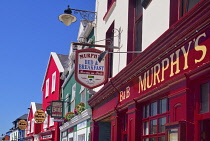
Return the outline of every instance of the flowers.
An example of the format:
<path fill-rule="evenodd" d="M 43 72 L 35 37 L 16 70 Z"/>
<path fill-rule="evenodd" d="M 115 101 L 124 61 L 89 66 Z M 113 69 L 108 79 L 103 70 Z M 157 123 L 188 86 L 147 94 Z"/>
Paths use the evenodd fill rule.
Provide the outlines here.
<path fill-rule="evenodd" d="M 70 120 L 75 116 L 79 114 L 80 115 L 85 109 L 85 104 L 81 102 L 81 103 L 78 104 L 75 108 L 73 112 L 70 112 L 66 113 L 65 117 L 64 115 L 64 120 L 65 118 L 68 122 Z"/>
<path fill-rule="evenodd" d="M 74 116 L 74 112 L 70 112 L 66 113 L 67 114 L 63 117 L 67 120 L 71 120 Z"/>
<path fill-rule="evenodd" d="M 76 106 L 74 111 L 78 114 L 81 114 L 85 109 L 85 104 L 81 102 L 82 103 L 80 103 Z"/>

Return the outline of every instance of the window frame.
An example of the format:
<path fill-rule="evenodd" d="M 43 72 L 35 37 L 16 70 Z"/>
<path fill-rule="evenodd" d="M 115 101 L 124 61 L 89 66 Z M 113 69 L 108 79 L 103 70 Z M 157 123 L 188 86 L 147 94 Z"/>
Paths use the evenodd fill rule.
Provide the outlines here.
<path fill-rule="evenodd" d="M 149 103 L 144 104 L 142 108 L 143 108 L 143 112 L 142 125 L 142 134 L 143 140 L 148 140 L 152 138 L 157 138 L 157 139 L 161 137 L 165 137 L 166 133 L 166 130 L 165 132 L 161 131 L 160 133 L 160 127 L 169 122 L 169 112 L 170 114 L 169 107 L 169 99 L 165 97 L 166 98 L 163 98 L 153 101 Z M 163 100 L 166 99 L 166 108 L 167 106 L 166 112 L 162 113 L 161 112 L 160 108 L 162 107 L 161 105 L 161 101 Z M 151 105 L 157 102 L 157 110 L 156 108 L 157 114 L 153 115 L 151 112 Z M 154 134 L 151 129 L 152 125 L 151 123 L 152 121 L 156 121 L 156 125 L 154 126 L 153 127 L 156 132 Z M 165 118 L 165 123 L 161 122 L 161 118 L 162 119 Z M 146 112 L 145 110 L 146 108 Z M 149 112 L 149 116 L 148 114 Z M 146 125 L 148 126 L 145 126 Z"/>
<path fill-rule="evenodd" d="M 46 99 L 49 95 L 49 77 L 45 82 L 45 97 Z"/>
<path fill-rule="evenodd" d="M 198 2 L 193 6 L 191 7 L 193 8 L 187 9 L 187 5 L 190 0 L 170 0 L 170 19 L 169 23 L 171 27 L 176 21 L 177 21 L 183 17 L 199 4 L 199 3 L 203 1 L 204 0 L 199 0 L 199 2 Z M 184 6 L 183 4 L 184 2 Z"/>
<path fill-rule="evenodd" d="M 56 86 L 56 70 L 52 75 L 52 81 L 51 92 L 52 94 L 55 90 Z"/>

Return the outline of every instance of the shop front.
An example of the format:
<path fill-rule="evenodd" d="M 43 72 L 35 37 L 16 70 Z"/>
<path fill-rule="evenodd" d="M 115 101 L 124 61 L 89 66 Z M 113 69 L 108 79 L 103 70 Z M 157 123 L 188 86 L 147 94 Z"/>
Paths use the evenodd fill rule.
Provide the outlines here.
<path fill-rule="evenodd" d="M 210 95 L 210 21 L 210 17 L 208 13 L 208 9 L 205 5 L 201 5 L 193 14 L 187 16 L 167 31 L 134 60 L 129 64 L 117 75 L 113 78 L 88 101 L 92 109 L 91 141 L 103 141 L 107 140 L 116 141 L 132 141 L 136 140 L 149 141 L 210 141 Z"/>
<path fill-rule="evenodd" d="M 78 115 L 73 118 L 69 121 L 65 122 L 62 126 L 58 127 L 60 128 L 61 141 L 75 141 L 73 140 L 82 141 L 89 141 L 90 139 L 90 123 L 91 113 L 91 109 L 87 109 L 80 114 L 82 115 Z"/>
<path fill-rule="evenodd" d="M 49 131 L 39 133 L 40 139 L 40 141 L 55 141 L 55 130 L 47 130 Z"/>

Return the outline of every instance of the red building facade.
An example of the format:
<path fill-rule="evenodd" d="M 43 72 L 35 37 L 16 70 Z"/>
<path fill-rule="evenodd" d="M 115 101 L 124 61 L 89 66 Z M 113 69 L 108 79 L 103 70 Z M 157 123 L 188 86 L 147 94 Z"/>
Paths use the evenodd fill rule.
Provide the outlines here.
<path fill-rule="evenodd" d="M 37 110 L 42 109 L 42 104 L 37 103 L 33 102 L 31 102 L 28 114 L 27 121 L 28 122 L 27 127 L 25 131 L 26 133 L 25 132 L 26 137 L 23 139 L 26 141 L 35 141 L 39 140 L 39 134 L 41 130 L 41 124 L 37 124 L 35 121 L 34 114 Z"/>
<path fill-rule="evenodd" d="M 51 52 L 48 63 L 46 71 L 43 82 L 42 89 L 43 93 L 42 104 L 42 109 L 45 111 L 52 101 L 57 101 L 61 100 L 60 92 L 61 88 L 61 86 L 63 82 L 60 78 L 61 74 L 65 71 L 64 70 L 68 65 L 68 55 L 57 54 L 53 52 Z M 46 113 L 46 117 L 44 122 L 42 123 L 41 132 L 39 133 L 40 137 L 40 141 L 44 140 L 59 141 L 60 139 L 60 137 L 59 122 L 54 122 L 54 118 L 47 114 L 47 111 Z"/>
<path fill-rule="evenodd" d="M 133 141 L 137 140 L 148 141 L 163 141 L 167 140 L 172 141 L 206 141 L 210 140 L 210 70 L 210 13 L 210 1 L 202 1 L 199 5 L 172 26 L 143 52 L 133 60 L 118 74 L 114 77 L 88 101 L 92 109 L 91 141 L 102 141 L 107 139 L 113 141 Z"/>

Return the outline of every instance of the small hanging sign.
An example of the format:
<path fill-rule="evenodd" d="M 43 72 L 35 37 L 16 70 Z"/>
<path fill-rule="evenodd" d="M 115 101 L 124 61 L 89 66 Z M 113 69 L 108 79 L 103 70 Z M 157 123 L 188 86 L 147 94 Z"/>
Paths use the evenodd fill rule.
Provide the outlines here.
<path fill-rule="evenodd" d="M 43 123 L 46 117 L 45 111 L 41 109 L 40 109 L 36 111 L 34 115 L 35 122 L 41 124 L 39 123 Z"/>

